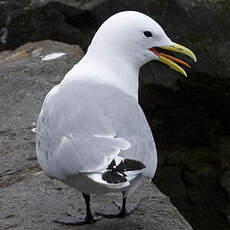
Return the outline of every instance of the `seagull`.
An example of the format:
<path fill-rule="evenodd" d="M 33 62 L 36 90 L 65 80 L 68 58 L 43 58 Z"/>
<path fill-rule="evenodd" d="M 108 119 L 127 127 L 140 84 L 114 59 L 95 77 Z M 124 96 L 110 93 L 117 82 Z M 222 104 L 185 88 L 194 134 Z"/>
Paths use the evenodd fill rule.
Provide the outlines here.
<path fill-rule="evenodd" d="M 95 34 L 84 57 L 67 73 L 62 81 L 51 89 L 45 99 L 37 121 L 36 138 L 36 152 L 40 166 L 47 176 L 54 178 L 82 192 L 86 207 L 86 213 L 85 217 L 79 216 L 65 215 L 55 221 L 58 223 L 79 225 L 93 223 L 102 218 L 125 217 L 136 210 L 137 204 L 127 209 L 126 199 L 138 186 L 144 176 L 152 179 L 156 171 L 157 165 L 157 153 L 153 137 L 149 126 L 143 111 L 138 103 L 138 79 L 140 67 L 151 61 L 158 61 L 163 63 L 187 77 L 186 73 L 179 64 L 190 67 L 187 63 L 164 52 L 174 52 L 184 54 L 196 61 L 196 57 L 192 51 L 185 47 L 171 41 L 159 24 L 150 17 L 142 13 L 134 11 L 124 11 L 113 15 L 103 23 Z M 115 213 L 98 212 L 93 216 L 90 207 L 90 194 L 97 195 L 119 191 L 122 195 L 122 203 Z"/>

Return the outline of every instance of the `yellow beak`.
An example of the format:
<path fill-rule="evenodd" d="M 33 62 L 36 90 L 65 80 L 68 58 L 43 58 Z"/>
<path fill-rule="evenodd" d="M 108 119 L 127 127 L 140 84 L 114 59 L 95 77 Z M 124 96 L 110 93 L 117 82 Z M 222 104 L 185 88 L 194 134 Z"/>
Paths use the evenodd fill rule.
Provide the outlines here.
<path fill-rule="evenodd" d="M 183 61 L 181 61 L 181 60 L 164 53 L 160 52 L 154 48 L 149 49 L 153 52 L 160 58 L 157 60 L 167 65 L 171 68 L 178 72 L 187 77 L 187 75 L 185 71 L 179 65 L 174 62 L 184 65 L 190 68 L 191 68 L 190 65 Z M 168 46 L 158 47 L 161 49 L 172 51 L 177 53 L 181 53 L 186 55 L 193 59 L 196 63 L 197 60 L 195 55 L 192 51 L 185 47 L 174 42 L 172 46 Z"/>

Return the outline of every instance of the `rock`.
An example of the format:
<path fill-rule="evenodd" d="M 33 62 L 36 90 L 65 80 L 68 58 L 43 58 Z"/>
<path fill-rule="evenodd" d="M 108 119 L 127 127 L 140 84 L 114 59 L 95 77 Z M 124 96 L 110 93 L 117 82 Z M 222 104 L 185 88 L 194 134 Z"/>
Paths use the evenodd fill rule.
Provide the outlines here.
<path fill-rule="evenodd" d="M 85 211 L 85 205 L 81 194 L 75 190 L 66 186 L 60 182 L 56 181 L 52 181 L 37 169 L 29 172 L 21 181 L 17 181 L 9 187 L 5 186 L 1 188 L 1 197 L 4 201 L 1 205 L 1 210 L 3 210 L 0 215 L 1 221 L 0 225 L 1 229 L 76 229 L 75 227 L 59 225 L 51 221 L 66 212 L 72 214 L 79 214 L 83 215 Z M 172 206 L 168 198 L 165 196 L 153 185 L 145 179 L 144 184 L 132 197 L 129 201 L 134 201 L 141 200 L 141 204 L 135 214 L 123 219 L 104 219 L 91 226 L 78 226 L 77 229 L 97 229 L 103 230 L 108 229 L 127 229 L 167 230 L 188 230 L 192 229 L 191 227 L 178 212 L 176 208 Z M 119 202 L 121 198 L 120 194 L 114 195 L 110 194 L 105 196 L 92 196 L 91 201 L 93 211 L 98 210 L 111 203 L 115 199 Z"/>
<path fill-rule="evenodd" d="M 106 1 L 104 0 L 92 0 L 88 1 L 82 0 L 30 0 L 31 2 L 31 6 L 36 7 L 43 6 L 51 2 L 61 3 L 68 6 L 71 6 L 77 9 L 86 10 L 91 10 L 93 9 L 102 3 Z"/>
<path fill-rule="evenodd" d="M 230 136 L 222 136 L 217 139 L 215 147 L 217 148 L 220 154 L 220 163 L 222 168 L 226 171 L 230 171 L 230 140 Z"/>
<path fill-rule="evenodd" d="M 58 83 L 69 69 L 79 60 L 83 53 L 79 46 L 71 46 L 61 43 L 48 40 L 36 43 L 29 43 L 7 54 L 0 55 L 1 70 L 0 85 L 1 89 L 0 92 L 1 100 L 0 98 L 1 108 L 1 128 L 4 130 L 12 126 L 23 127 L 27 129 L 33 125 L 31 124 L 37 120 L 37 112 L 41 106 L 41 98 L 43 98 L 53 85 Z M 48 61 L 41 61 L 48 54 L 57 52 L 66 54 L 59 58 Z M 20 111 L 20 106 L 24 106 L 24 111 L 27 113 Z M 61 66 L 61 68 L 57 70 L 57 66 Z M 33 108 L 30 106 L 34 104 Z M 8 93 L 12 91 L 12 94 Z"/>
<path fill-rule="evenodd" d="M 230 171 L 226 171 L 222 177 L 221 179 L 222 185 L 225 189 L 228 195 L 228 201 L 230 198 Z M 228 207 L 224 210 L 224 212 L 230 225 L 230 203 L 228 203 Z"/>
<path fill-rule="evenodd" d="M 221 184 L 225 190 L 227 194 L 228 200 L 228 205 L 224 211 L 224 213 L 226 216 L 229 223 L 230 225 L 230 153 L 230 136 L 225 136 L 220 138 L 219 138 L 217 142 L 217 146 L 216 146 L 219 151 L 220 155 L 220 161 L 221 165 L 224 170 L 224 172 L 222 176 L 221 177 Z"/>
<path fill-rule="evenodd" d="M 3 1 L 0 5 L 0 50 L 14 49 L 28 42 L 30 42 L 48 39 L 66 42 L 70 44 L 83 44 L 86 48 L 88 45 L 89 37 L 92 37 L 92 33 L 96 30 L 92 30 L 92 26 L 94 29 L 95 22 L 87 11 L 87 7 L 84 3 L 74 4 L 66 4 L 74 1 L 50 1 L 43 1 L 23 0 L 19 3 L 14 1 Z M 78 10 L 75 6 L 78 5 Z"/>
<path fill-rule="evenodd" d="M 79 46 L 72 46 L 58 42 L 48 40 L 40 42 L 26 44 L 11 52 L 0 53 L 0 102 L 1 106 L 0 127 L 0 159 L 1 163 L 0 176 L 0 186 L 1 190 L 0 199 L 0 220 L 0 229 L 75 229 L 76 227 L 58 225 L 51 221 L 65 212 L 73 214 L 77 213 L 84 214 L 84 203 L 80 193 L 58 181 L 52 180 L 43 174 L 38 164 L 35 154 L 35 139 L 34 126 L 44 98 L 48 91 L 55 85 L 59 83 L 67 71 L 82 57 L 83 53 Z M 192 228 L 171 203 L 168 198 L 159 191 L 154 184 L 145 179 L 142 186 L 129 199 L 129 201 L 141 200 L 141 204 L 136 213 L 124 219 L 115 219 L 109 220 L 104 219 L 91 226 L 79 226 L 78 229 L 141 229 L 188 230 Z M 120 199 L 120 194 L 115 195 L 99 196 L 92 196 L 92 207 L 93 211 L 98 209 L 109 203 L 114 199 Z M 54 59 L 47 58 L 47 54 L 63 53 Z"/>
<path fill-rule="evenodd" d="M 7 177 L 0 177 L 0 188 L 2 183 L 7 184 L 15 183 L 15 180 L 21 180 L 23 176 L 16 176 L 12 180 L 10 176 L 12 172 L 23 171 L 32 168 L 37 167 L 37 161 L 34 152 L 34 147 L 35 143 L 34 134 L 31 130 L 34 128 L 34 122 L 36 122 L 39 110 L 40 110 L 42 101 L 47 93 L 53 85 L 59 83 L 67 71 L 79 60 L 83 53 L 79 46 L 71 46 L 58 42 L 45 41 L 36 43 L 30 43 L 18 48 L 17 50 L 0 53 L 0 121 L 0 144 L 1 170 L 0 174 L 7 174 Z M 67 54 L 54 60 L 46 61 L 41 61 L 42 57 L 52 52 L 63 52 Z"/>
<path fill-rule="evenodd" d="M 208 147 L 204 148 L 198 147 L 183 147 L 180 145 L 163 145 L 158 145 L 159 165 L 154 181 L 160 190 L 169 195 L 172 202 L 183 214 L 195 230 L 196 229 L 210 229 L 217 230 L 222 229 L 226 230 L 230 227 L 227 222 L 227 218 L 229 215 L 229 209 L 226 208 L 229 203 L 227 193 L 229 194 L 227 183 L 229 183 L 229 178 L 224 172 L 219 163 L 221 154 L 217 149 L 213 150 L 213 148 Z"/>

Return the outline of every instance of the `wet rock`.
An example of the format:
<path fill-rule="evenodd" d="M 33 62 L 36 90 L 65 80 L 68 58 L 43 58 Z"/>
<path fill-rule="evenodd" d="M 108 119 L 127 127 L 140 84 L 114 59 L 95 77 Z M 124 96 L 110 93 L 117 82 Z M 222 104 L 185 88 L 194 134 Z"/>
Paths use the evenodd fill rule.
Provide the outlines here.
<path fill-rule="evenodd" d="M 84 3 L 74 4 L 67 4 L 69 3 L 78 1 L 37 1 L 29 0 L 27 1 L 20 1 L 20 3 L 15 3 L 15 1 L 1 1 L 3 2 L 0 6 L 0 20 L 1 22 L 0 27 L 0 50 L 10 49 L 14 49 L 28 42 L 30 42 L 48 39 L 66 42 L 70 44 L 83 44 L 88 47 L 89 36 L 90 38 L 95 29 L 93 30 L 95 22 L 86 9 Z M 79 8 L 75 8 L 77 4 Z M 5 42 L 1 42 L 2 39 Z"/>
<path fill-rule="evenodd" d="M 192 74 L 192 78 L 184 80 L 180 82 L 180 88 L 176 91 L 153 84 L 142 84 L 140 87 L 140 103 L 142 106 L 158 142 L 168 144 L 178 144 L 192 147 L 199 146 L 215 146 L 215 142 L 221 136 L 225 136 L 229 134 L 230 126 L 229 118 L 230 114 L 230 96 L 229 92 L 230 86 L 230 79 L 222 79 L 203 74 L 197 75 Z"/>
<path fill-rule="evenodd" d="M 230 200 L 230 171 L 226 171 L 222 177 L 221 179 L 222 185 L 225 189 L 228 195 L 228 200 Z M 230 205 L 228 202 L 228 206 L 224 211 L 225 214 L 230 225 Z"/>
<path fill-rule="evenodd" d="M 227 221 L 228 214 L 229 216 L 227 207 L 228 201 L 226 190 L 223 185 L 223 177 L 224 175 L 223 170 L 218 163 L 218 159 L 214 159 L 211 155 L 215 154 L 215 158 L 221 153 L 215 152 L 211 149 L 206 148 L 183 148 L 179 145 L 175 146 L 170 145 L 168 146 L 158 146 L 159 162 L 159 166 L 154 181 L 163 192 L 169 195 L 172 203 L 181 210 L 184 215 L 192 225 L 194 229 L 211 229 L 216 230 L 221 229 L 226 230 L 230 227 Z M 227 184 L 228 181 L 227 175 L 224 177 Z"/>
<path fill-rule="evenodd" d="M 217 147 L 220 153 L 220 161 L 221 165 L 224 170 L 224 172 L 222 176 L 221 177 L 221 184 L 225 190 L 227 194 L 228 200 L 228 205 L 224 211 L 224 212 L 227 217 L 229 223 L 230 225 L 230 136 L 226 136 L 219 138 L 219 139 L 217 143 Z"/>
<path fill-rule="evenodd" d="M 62 184 L 61 182 L 49 179 L 41 170 L 35 156 L 35 142 L 34 123 L 36 120 L 45 96 L 50 89 L 61 81 L 67 71 L 82 57 L 83 53 L 79 46 L 72 46 L 58 42 L 47 40 L 42 42 L 32 43 L 28 43 L 14 51 L 0 54 L 0 102 L 1 106 L 0 127 L 0 159 L 1 163 L 0 174 L 0 186 L 1 190 L 0 197 L 0 229 L 74 229 L 77 227 L 64 226 L 51 222 L 60 215 L 66 212 L 72 214 L 84 214 L 84 203 L 81 194 L 75 190 Z M 129 199 L 129 203 L 140 199 L 141 203 L 136 213 L 124 219 L 104 219 L 91 226 L 78 226 L 78 229 L 138 229 L 155 230 L 159 229 L 170 230 L 190 230 L 192 228 L 171 203 L 168 198 L 159 191 L 149 180 L 145 179 L 142 186 Z M 120 200 L 122 194 L 110 195 L 103 196 L 92 196 L 92 207 L 93 211 L 100 209 L 109 204 L 113 199 Z M 48 54 L 63 53 L 66 55 L 57 56 L 53 55 L 51 59 L 44 59 Z"/>

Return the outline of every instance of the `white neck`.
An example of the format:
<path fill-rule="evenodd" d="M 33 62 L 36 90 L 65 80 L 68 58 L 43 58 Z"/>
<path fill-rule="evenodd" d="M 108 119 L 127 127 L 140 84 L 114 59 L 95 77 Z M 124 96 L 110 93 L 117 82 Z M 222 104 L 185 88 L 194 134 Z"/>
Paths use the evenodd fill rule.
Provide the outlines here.
<path fill-rule="evenodd" d="M 97 55 L 93 50 L 89 50 L 79 63 L 78 63 L 66 74 L 65 79 L 69 81 L 74 80 L 88 80 L 97 82 L 103 84 L 108 84 L 118 88 L 122 90 L 133 97 L 138 101 L 138 84 L 139 66 L 134 63 L 128 62 L 126 57 L 119 55 L 115 55 L 112 51 L 106 52 L 97 52 Z"/>

